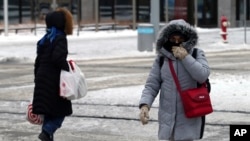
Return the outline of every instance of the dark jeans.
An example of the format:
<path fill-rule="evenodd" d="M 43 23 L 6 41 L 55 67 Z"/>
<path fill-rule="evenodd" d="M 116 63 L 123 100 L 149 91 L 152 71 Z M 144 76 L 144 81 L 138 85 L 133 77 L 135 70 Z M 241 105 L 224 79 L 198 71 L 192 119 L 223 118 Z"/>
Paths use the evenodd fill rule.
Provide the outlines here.
<path fill-rule="evenodd" d="M 63 122 L 65 117 L 54 117 L 46 116 L 45 114 L 43 123 L 42 128 L 42 130 L 46 131 L 46 132 L 52 136 L 53 136 L 53 135 L 58 128 L 60 128 Z"/>

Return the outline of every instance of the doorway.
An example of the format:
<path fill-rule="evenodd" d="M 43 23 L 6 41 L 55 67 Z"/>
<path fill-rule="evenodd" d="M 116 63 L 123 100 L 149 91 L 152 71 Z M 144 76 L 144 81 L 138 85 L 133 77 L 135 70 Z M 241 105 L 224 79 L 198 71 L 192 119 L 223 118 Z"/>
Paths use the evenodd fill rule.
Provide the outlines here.
<path fill-rule="evenodd" d="M 217 16 L 218 11 L 217 8 L 218 7 L 217 0 L 197 0 L 198 8 L 198 26 L 203 27 L 217 27 L 218 23 Z"/>

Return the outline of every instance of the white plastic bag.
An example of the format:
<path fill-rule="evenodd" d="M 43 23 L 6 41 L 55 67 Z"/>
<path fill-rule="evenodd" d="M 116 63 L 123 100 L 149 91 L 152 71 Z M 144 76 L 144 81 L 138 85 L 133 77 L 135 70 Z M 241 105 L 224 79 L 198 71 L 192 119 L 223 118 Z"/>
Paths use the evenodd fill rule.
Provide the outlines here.
<path fill-rule="evenodd" d="M 61 70 L 60 79 L 60 96 L 61 96 L 69 100 L 79 99 L 85 96 L 86 96 L 87 92 L 87 86 L 84 73 L 81 70 L 73 60 L 72 60 L 68 61 L 68 62 L 70 70 L 69 72 L 64 70 Z"/>

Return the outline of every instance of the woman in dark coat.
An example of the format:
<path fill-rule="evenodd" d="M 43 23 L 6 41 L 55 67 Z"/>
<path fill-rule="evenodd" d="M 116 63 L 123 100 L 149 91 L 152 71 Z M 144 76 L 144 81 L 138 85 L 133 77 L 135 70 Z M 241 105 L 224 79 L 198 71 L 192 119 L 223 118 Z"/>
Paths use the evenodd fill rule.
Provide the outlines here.
<path fill-rule="evenodd" d="M 73 21 L 71 13 L 66 9 L 62 8 L 58 8 L 57 10 L 46 15 L 46 19 L 47 32 L 42 39 L 38 41 L 37 46 L 37 55 L 34 66 L 35 85 L 33 99 L 33 114 L 39 114 L 44 115 L 44 121 L 42 127 L 42 131 L 38 137 L 43 141 L 53 141 L 53 135 L 57 129 L 61 127 L 62 123 L 64 120 L 65 116 L 68 116 L 72 114 L 72 106 L 71 101 L 65 99 L 59 96 L 59 91 L 60 73 L 62 69 L 68 71 L 69 71 L 69 67 L 67 61 L 68 49 L 66 36 L 72 34 L 73 26 Z"/>

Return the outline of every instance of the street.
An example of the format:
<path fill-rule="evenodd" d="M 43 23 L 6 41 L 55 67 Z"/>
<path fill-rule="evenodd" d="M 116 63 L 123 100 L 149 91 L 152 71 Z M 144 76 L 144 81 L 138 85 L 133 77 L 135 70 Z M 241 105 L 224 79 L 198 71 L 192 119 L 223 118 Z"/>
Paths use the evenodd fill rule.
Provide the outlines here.
<path fill-rule="evenodd" d="M 155 56 L 147 56 L 145 57 L 131 57 L 107 59 L 86 60 L 76 61 L 86 75 L 89 90 L 89 98 L 77 101 L 73 101 L 73 108 L 74 112 L 72 116 L 66 118 L 61 129 L 58 130 L 55 135 L 55 140 L 66 141 L 150 141 L 157 140 L 157 132 L 158 128 L 157 117 L 157 106 L 153 107 L 150 112 L 150 121 L 148 125 L 142 126 L 138 119 L 139 111 L 137 103 L 123 102 L 121 98 L 119 103 L 113 103 L 107 100 L 100 99 L 89 99 L 94 95 L 96 91 L 116 93 L 114 90 L 119 90 L 120 87 L 131 87 L 144 84 Z M 9 63 L 0 63 L 0 141 L 36 141 L 41 127 L 37 125 L 32 125 L 25 120 L 25 116 L 26 106 L 32 97 L 33 87 L 33 63 L 7 62 Z M 250 63 L 249 58 L 250 54 L 250 50 L 239 50 L 235 51 L 211 52 L 206 53 L 211 70 L 210 81 L 219 74 L 229 74 L 234 75 L 241 74 L 250 75 Z M 240 122 L 244 124 L 250 123 L 250 111 L 246 112 L 222 110 L 215 110 L 214 113 L 207 116 L 207 123 L 204 135 L 204 141 L 213 141 L 217 140 L 224 141 L 229 141 L 229 125 Z M 133 96 L 133 93 L 128 93 L 127 96 Z M 114 98 L 110 97 L 111 101 Z M 212 89 L 213 91 L 213 82 Z"/>

